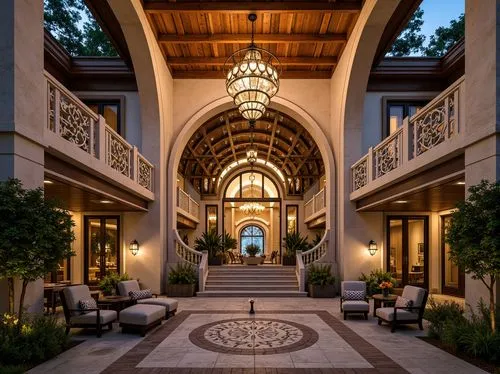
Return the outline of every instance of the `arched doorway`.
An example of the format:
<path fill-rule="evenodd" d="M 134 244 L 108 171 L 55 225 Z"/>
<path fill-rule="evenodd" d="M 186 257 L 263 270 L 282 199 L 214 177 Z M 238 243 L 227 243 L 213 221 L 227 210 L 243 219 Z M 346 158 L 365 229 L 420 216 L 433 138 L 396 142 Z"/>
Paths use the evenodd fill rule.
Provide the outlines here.
<path fill-rule="evenodd" d="M 239 243 L 240 253 L 247 256 L 246 249 L 248 245 L 255 245 L 260 249 L 257 255 L 261 255 L 265 253 L 265 241 L 264 230 L 259 225 L 251 224 L 246 226 L 240 231 L 239 238 Z"/>

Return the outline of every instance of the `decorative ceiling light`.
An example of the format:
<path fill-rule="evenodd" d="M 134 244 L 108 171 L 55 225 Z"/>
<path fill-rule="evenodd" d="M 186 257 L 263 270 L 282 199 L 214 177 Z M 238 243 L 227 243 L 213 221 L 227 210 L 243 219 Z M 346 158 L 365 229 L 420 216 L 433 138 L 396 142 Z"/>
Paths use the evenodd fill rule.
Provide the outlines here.
<path fill-rule="evenodd" d="M 247 160 L 253 168 L 253 164 L 257 161 L 257 148 L 254 146 L 253 141 L 253 130 L 256 124 L 252 121 L 250 121 L 250 145 L 246 150 Z M 253 173 L 250 175 L 253 176 Z"/>
<path fill-rule="evenodd" d="M 265 207 L 260 204 L 256 202 L 248 202 L 239 207 L 240 211 L 249 216 L 254 217 L 257 215 L 259 215 L 264 212 L 265 208 Z M 255 180 L 255 176 L 252 171 L 249 177 L 250 183 L 250 196 L 252 199 L 253 195 L 253 184 Z"/>
<path fill-rule="evenodd" d="M 268 51 L 264 49 L 256 47 L 254 43 L 255 22 L 257 18 L 256 14 L 249 14 L 248 19 L 252 24 L 252 30 L 251 43 L 249 47 L 237 51 L 230 56 L 225 62 L 224 69 L 226 76 L 226 89 L 229 95 L 232 97 L 242 116 L 250 121 L 254 121 L 258 119 L 264 114 L 267 107 L 270 103 L 271 98 L 278 92 L 279 86 L 279 76 L 281 72 L 280 64 L 278 58 Z"/>

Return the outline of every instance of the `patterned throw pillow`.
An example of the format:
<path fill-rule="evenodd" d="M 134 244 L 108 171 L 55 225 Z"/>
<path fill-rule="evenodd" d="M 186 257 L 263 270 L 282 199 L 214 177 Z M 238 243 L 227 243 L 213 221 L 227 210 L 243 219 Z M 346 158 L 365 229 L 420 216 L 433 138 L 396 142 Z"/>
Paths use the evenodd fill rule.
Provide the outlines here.
<path fill-rule="evenodd" d="M 344 299 L 347 300 L 364 300 L 365 298 L 365 292 L 363 291 L 359 291 L 345 290 L 344 293 Z"/>
<path fill-rule="evenodd" d="M 88 299 L 83 299 L 79 301 L 79 306 L 81 310 L 97 309 L 97 304 L 95 300 L 96 299 L 90 298 Z"/>
<path fill-rule="evenodd" d="M 152 297 L 152 293 L 151 289 L 143 289 L 145 290 L 134 291 L 130 291 L 129 294 L 131 300 L 136 301 L 142 299 L 150 298 Z"/>
<path fill-rule="evenodd" d="M 403 297 L 399 296 L 398 296 L 395 303 L 395 307 L 410 308 L 413 306 L 413 301 Z M 411 312 L 411 309 L 410 310 Z"/>

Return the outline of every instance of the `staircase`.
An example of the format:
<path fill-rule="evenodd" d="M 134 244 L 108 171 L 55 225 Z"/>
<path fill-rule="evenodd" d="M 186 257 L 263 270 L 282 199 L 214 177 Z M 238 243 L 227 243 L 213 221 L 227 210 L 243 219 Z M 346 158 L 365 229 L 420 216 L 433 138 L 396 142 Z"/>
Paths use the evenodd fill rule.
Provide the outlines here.
<path fill-rule="evenodd" d="M 209 297 L 302 297 L 307 296 L 307 292 L 299 292 L 299 289 L 294 267 L 270 266 L 259 266 L 233 265 L 229 266 L 210 266 L 204 293 L 199 291 L 196 296 Z"/>

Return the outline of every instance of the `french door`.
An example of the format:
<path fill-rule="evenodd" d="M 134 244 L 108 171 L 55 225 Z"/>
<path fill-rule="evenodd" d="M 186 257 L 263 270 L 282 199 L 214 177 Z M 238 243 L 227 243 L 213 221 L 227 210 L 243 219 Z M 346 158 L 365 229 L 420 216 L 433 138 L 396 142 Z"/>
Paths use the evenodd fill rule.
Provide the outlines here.
<path fill-rule="evenodd" d="M 97 285 L 102 278 L 106 275 L 113 272 L 120 273 L 120 216 L 85 216 L 84 225 L 84 283 L 90 285 Z"/>
<path fill-rule="evenodd" d="M 397 287 L 403 287 L 406 285 L 411 285 L 428 288 L 428 240 L 429 236 L 428 231 L 428 216 L 389 216 L 387 222 L 387 269 L 397 281 Z"/>
<path fill-rule="evenodd" d="M 442 277 L 442 293 L 449 295 L 463 297 L 465 296 L 465 273 L 456 265 L 450 260 L 449 256 L 450 246 L 445 242 L 445 238 L 447 230 L 451 221 L 451 215 L 441 216 L 441 250 L 442 262 L 441 260 L 442 267 L 441 271 Z"/>

